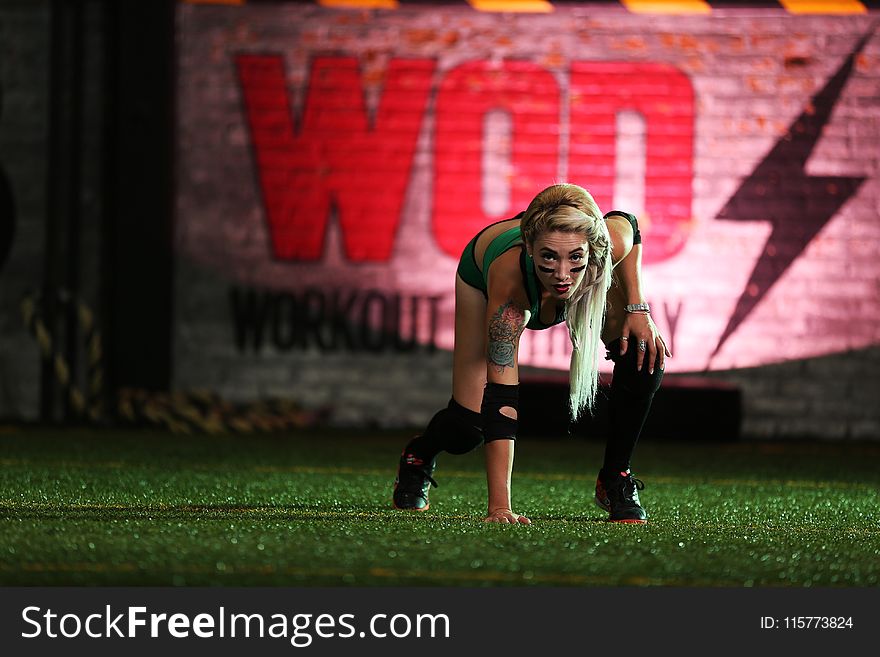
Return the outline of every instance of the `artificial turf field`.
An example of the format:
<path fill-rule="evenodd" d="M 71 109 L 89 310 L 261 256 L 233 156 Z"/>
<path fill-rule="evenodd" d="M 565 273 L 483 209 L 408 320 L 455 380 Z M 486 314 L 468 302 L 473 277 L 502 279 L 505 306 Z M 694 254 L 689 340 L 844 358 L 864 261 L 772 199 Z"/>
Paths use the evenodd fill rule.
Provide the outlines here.
<path fill-rule="evenodd" d="M 7 428 L 0 435 L 0 585 L 357 586 L 666 586 L 737 587 L 876 586 L 880 581 L 880 444 L 680 444 L 644 442 L 638 447 L 635 474 L 647 484 L 641 496 L 650 518 L 647 526 L 609 524 L 591 499 L 603 446 L 585 441 L 519 441 L 513 479 L 514 509 L 532 518 L 530 527 L 482 524 L 486 496 L 481 450 L 462 457 L 440 455 L 429 512 L 421 513 L 394 511 L 389 504 L 397 456 L 407 436 L 399 433 L 306 431 L 269 435 L 185 436 L 146 430 L 49 430 Z"/>

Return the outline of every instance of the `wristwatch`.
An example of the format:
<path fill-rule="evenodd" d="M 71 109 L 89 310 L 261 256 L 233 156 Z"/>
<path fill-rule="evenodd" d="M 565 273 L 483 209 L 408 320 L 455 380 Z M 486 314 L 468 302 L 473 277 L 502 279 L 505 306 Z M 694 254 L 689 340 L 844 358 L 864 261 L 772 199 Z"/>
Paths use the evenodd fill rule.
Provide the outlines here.
<path fill-rule="evenodd" d="M 637 303 L 635 304 L 630 304 L 625 306 L 624 310 L 628 313 L 641 312 L 650 313 L 650 307 L 648 303 Z"/>

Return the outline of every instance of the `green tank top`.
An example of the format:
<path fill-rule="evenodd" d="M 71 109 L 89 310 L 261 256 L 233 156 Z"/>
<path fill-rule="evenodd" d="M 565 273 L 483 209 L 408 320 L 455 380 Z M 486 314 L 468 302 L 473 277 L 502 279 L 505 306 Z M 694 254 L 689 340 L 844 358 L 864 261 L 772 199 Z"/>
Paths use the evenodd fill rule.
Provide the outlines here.
<path fill-rule="evenodd" d="M 550 324 L 544 324 L 540 318 L 540 306 L 541 302 L 540 285 L 535 270 L 533 260 L 527 256 L 525 248 L 521 248 L 520 261 L 520 267 L 530 307 L 531 316 L 525 328 L 536 330 L 542 330 L 563 322 L 566 318 L 565 307 L 557 311 L 554 321 Z M 494 260 L 507 251 L 523 244 L 520 226 L 516 226 L 498 235 L 487 247 L 482 262 L 482 276 L 485 287 L 488 291 L 488 274 L 490 266 Z"/>

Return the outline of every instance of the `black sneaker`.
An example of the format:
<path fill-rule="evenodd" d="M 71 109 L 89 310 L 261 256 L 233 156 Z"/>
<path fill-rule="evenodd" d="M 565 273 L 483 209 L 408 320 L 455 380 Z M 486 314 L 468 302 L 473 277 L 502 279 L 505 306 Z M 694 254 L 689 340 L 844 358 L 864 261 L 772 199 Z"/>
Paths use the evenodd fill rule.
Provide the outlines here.
<path fill-rule="evenodd" d="M 603 481 L 601 476 L 597 478 L 595 497 L 595 501 L 598 506 L 610 513 L 608 522 L 643 524 L 647 523 L 647 515 L 640 503 L 638 491 L 644 489 L 644 483 L 627 471 L 616 474 L 611 478 Z"/>
<path fill-rule="evenodd" d="M 432 476 L 437 462 L 433 459 L 427 464 L 415 455 L 404 452 L 400 458 L 397 476 L 394 483 L 393 502 L 394 509 L 424 511 L 429 508 L 428 492 L 431 486 L 438 487 Z"/>

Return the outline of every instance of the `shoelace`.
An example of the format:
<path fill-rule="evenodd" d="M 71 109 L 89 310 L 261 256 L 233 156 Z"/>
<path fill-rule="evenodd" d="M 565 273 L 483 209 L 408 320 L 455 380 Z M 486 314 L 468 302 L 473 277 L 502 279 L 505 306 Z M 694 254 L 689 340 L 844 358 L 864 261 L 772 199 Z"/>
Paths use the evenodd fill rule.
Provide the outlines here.
<path fill-rule="evenodd" d="M 628 501 L 632 500 L 636 490 L 644 490 L 645 484 L 639 479 L 631 475 L 622 478 L 621 491 L 624 498 Z"/>

